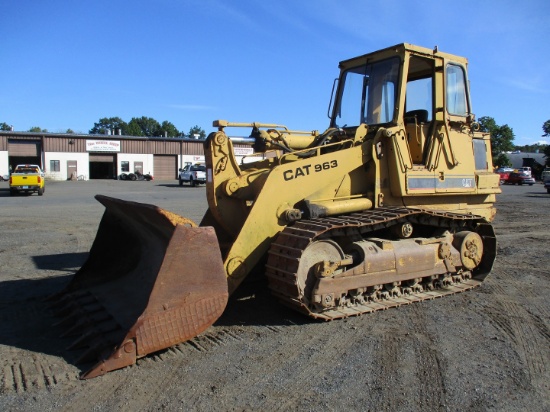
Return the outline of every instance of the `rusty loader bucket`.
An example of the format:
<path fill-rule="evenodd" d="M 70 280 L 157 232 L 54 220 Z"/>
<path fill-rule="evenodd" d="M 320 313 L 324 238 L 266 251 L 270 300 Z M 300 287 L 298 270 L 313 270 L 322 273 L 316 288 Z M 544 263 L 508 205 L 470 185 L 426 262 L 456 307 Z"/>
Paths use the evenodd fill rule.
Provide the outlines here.
<path fill-rule="evenodd" d="M 93 366 L 82 374 L 81 378 L 92 378 L 135 363 L 136 359 L 192 338 L 211 326 L 222 313 L 226 305 L 228 297 L 227 281 L 218 242 L 213 227 L 197 227 L 193 222 L 152 205 L 143 204 L 96 195 L 96 199 L 106 207 L 88 259 L 65 289 L 53 298 L 54 311 L 63 318 L 59 323 L 66 327 L 65 335 L 74 335 L 76 339 L 71 348 L 84 350 L 77 363 L 93 362 Z"/>

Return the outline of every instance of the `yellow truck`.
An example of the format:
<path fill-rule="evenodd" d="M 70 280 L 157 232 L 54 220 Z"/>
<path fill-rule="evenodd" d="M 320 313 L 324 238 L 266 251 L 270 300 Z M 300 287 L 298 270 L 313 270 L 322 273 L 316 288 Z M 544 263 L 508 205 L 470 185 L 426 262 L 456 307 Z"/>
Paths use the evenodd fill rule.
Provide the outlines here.
<path fill-rule="evenodd" d="M 38 165 L 30 164 L 20 164 L 22 165 L 17 165 L 14 171 L 10 176 L 10 195 L 15 195 L 19 193 L 29 193 L 36 192 L 41 197 L 45 191 L 45 183 L 44 174 Z"/>

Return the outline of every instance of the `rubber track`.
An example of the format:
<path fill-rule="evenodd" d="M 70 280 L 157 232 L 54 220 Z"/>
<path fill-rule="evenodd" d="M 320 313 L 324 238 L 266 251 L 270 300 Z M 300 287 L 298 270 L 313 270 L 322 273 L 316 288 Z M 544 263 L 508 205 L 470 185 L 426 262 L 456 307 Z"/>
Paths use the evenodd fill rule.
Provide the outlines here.
<path fill-rule="evenodd" d="M 486 223 L 484 219 L 476 215 L 433 211 L 400 207 L 385 207 L 341 216 L 297 221 L 294 225 L 286 227 L 271 245 L 266 266 L 266 273 L 272 293 L 284 304 L 311 317 L 327 320 L 349 317 L 408 304 L 415 302 L 433 299 L 465 291 L 481 285 L 484 277 L 467 279 L 461 282 L 438 289 L 420 292 L 347 306 L 320 311 L 313 311 L 306 303 L 298 287 L 297 271 L 302 253 L 313 241 L 339 236 L 364 234 L 389 227 L 399 222 L 412 221 L 419 224 L 426 219 L 440 218 L 438 227 L 447 227 L 472 228 L 477 222 Z"/>

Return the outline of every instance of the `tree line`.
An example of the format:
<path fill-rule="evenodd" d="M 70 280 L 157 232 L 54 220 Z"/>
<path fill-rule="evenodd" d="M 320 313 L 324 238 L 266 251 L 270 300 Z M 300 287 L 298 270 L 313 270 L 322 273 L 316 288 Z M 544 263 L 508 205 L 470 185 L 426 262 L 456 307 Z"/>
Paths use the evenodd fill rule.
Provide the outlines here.
<path fill-rule="evenodd" d="M 197 125 L 190 128 L 188 133 L 178 130 L 174 124 L 166 120 L 161 123 L 155 119 L 150 117 L 143 116 L 133 118 L 127 123 L 119 117 L 100 118 L 89 131 L 88 134 L 107 134 L 132 136 L 155 137 L 183 137 L 205 139 L 207 134 L 202 128 Z M 48 130 L 35 126 L 27 130 L 30 132 L 37 132 L 48 133 Z M 11 131 L 11 126 L 4 122 L 0 124 L 0 131 Z M 72 129 L 68 129 L 65 133 L 70 134 L 76 133 Z"/>
<path fill-rule="evenodd" d="M 155 119 L 150 117 L 143 116 L 138 118 L 134 117 L 127 123 L 118 117 L 104 118 L 99 119 L 89 131 L 90 134 L 106 134 L 110 133 L 131 136 L 158 137 L 184 137 L 206 139 L 206 133 L 203 129 L 196 125 L 190 129 L 186 135 L 183 131 L 179 131 L 174 124 L 166 120 L 160 123 Z"/>
<path fill-rule="evenodd" d="M 537 150 L 544 153 L 546 158 L 546 165 L 550 167 L 550 145 L 538 144 L 533 145 L 517 146 L 513 144 L 515 136 L 512 128 L 507 125 L 497 125 L 494 119 L 488 116 L 478 118 L 479 130 L 483 132 L 490 133 L 491 139 L 491 144 L 493 163 L 496 166 L 502 167 L 511 166 L 512 164 L 506 152 L 518 151 L 527 152 L 536 152 Z M 550 120 L 547 120 L 542 126 L 543 132 L 542 137 L 550 137 Z"/>

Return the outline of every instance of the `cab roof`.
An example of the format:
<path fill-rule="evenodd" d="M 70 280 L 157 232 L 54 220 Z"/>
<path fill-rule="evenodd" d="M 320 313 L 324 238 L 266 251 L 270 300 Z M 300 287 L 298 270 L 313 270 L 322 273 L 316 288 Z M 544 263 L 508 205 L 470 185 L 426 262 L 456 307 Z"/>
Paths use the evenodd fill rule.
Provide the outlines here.
<path fill-rule="evenodd" d="M 339 65 L 340 68 L 346 68 L 355 66 L 360 64 L 364 64 L 367 61 L 383 60 L 395 56 L 395 55 L 402 56 L 407 52 L 426 57 L 436 57 L 462 64 L 467 65 L 467 59 L 463 57 L 447 53 L 440 52 L 436 46 L 433 50 L 428 48 L 407 43 L 402 43 L 356 57 L 341 61 Z"/>

